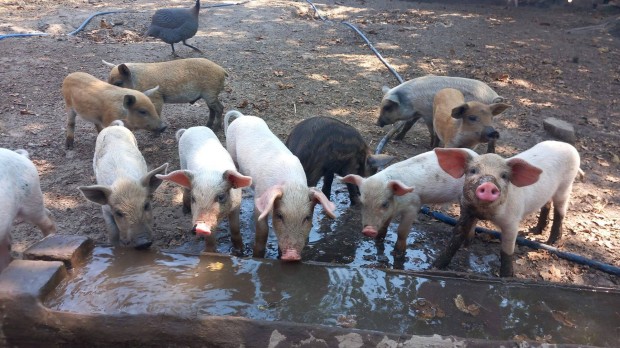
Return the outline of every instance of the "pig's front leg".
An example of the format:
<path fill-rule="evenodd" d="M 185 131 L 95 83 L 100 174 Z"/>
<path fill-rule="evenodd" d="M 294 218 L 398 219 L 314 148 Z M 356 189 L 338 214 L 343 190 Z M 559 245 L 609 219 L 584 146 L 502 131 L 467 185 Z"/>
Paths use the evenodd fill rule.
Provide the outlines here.
<path fill-rule="evenodd" d="M 239 256 L 243 256 L 244 248 L 243 242 L 240 230 L 240 208 L 235 208 L 228 216 L 231 239 L 233 246 L 233 254 Z"/>
<path fill-rule="evenodd" d="M 461 209 L 461 214 L 459 219 L 453 230 L 453 235 L 447 247 L 432 264 L 432 267 L 442 269 L 448 266 L 451 260 L 468 236 L 473 227 L 477 224 L 478 219 L 469 214 L 465 209 Z"/>
<path fill-rule="evenodd" d="M 7 232 L 7 235 L 3 237 L 0 241 L 0 271 L 1 273 L 3 269 L 7 267 L 12 260 L 10 252 L 10 247 L 11 239 L 10 241 L 10 236 Z"/>
<path fill-rule="evenodd" d="M 263 218 L 262 220 L 257 220 L 260 214 L 259 210 L 255 207 L 254 209 L 253 218 L 255 226 L 255 242 L 253 250 L 253 257 L 259 257 L 264 258 L 269 229 L 268 221 L 268 217 Z"/>
<path fill-rule="evenodd" d="M 418 209 L 415 209 L 415 211 L 407 212 L 401 217 L 401 221 L 398 227 L 397 232 L 397 241 L 395 247 L 395 257 L 401 257 L 405 255 L 407 243 L 407 238 L 410 232 L 412 224 L 416 221 Z"/>
<path fill-rule="evenodd" d="M 500 264 L 500 277 L 514 277 L 513 262 L 515 244 L 518 232 L 518 222 L 515 224 L 510 225 L 512 226 L 501 227 L 501 241 Z"/>

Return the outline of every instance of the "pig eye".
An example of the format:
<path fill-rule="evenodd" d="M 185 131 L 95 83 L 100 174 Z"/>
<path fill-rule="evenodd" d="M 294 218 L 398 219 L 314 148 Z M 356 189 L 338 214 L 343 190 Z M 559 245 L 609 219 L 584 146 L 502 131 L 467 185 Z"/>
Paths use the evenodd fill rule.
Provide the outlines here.
<path fill-rule="evenodd" d="M 224 203 L 227 199 L 227 195 L 224 193 L 217 195 L 216 200 L 216 201 L 220 203 Z"/>
<path fill-rule="evenodd" d="M 477 174 L 478 172 L 477 168 L 470 168 L 469 170 L 469 174 Z"/>
<path fill-rule="evenodd" d="M 192 195 L 191 198 L 191 203 L 196 203 L 196 200 L 194 195 Z"/>
<path fill-rule="evenodd" d="M 142 116 L 146 116 L 148 113 L 144 110 L 138 110 L 138 113 Z"/>
<path fill-rule="evenodd" d="M 389 207 L 389 201 L 386 201 L 382 203 L 381 208 L 385 209 Z"/>
<path fill-rule="evenodd" d="M 507 180 L 508 180 L 508 173 L 504 172 L 505 173 L 502 173 L 500 177 L 502 178 L 500 179 Z"/>
<path fill-rule="evenodd" d="M 116 81 L 118 82 L 114 82 L 113 85 L 120 87 L 122 87 L 123 83 L 122 81 Z"/>
<path fill-rule="evenodd" d="M 278 212 L 275 215 L 276 218 L 283 221 L 284 219 L 282 213 Z"/>
<path fill-rule="evenodd" d="M 469 117 L 468 115 L 468 120 L 472 122 L 474 122 L 478 120 L 478 117 L 474 115 L 470 115 Z"/>
<path fill-rule="evenodd" d="M 312 217 L 312 215 L 308 215 L 304 218 L 304 222 L 306 222 L 311 221 Z"/>
<path fill-rule="evenodd" d="M 149 211 L 151 208 L 150 202 L 146 202 L 144 205 L 143 209 L 146 211 Z"/>
<path fill-rule="evenodd" d="M 124 217 L 124 213 L 120 211 L 115 211 L 115 216 L 119 218 L 123 218 Z"/>

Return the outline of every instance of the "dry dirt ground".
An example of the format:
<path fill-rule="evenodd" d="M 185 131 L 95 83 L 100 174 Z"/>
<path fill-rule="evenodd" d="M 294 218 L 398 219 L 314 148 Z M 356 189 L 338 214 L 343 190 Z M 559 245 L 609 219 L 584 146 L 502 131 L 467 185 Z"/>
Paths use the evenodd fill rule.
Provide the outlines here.
<path fill-rule="evenodd" d="M 264 118 L 275 133 L 283 139 L 298 121 L 316 115 L 332 116 L 356 127 L 373 148 L 389 129 L 375 126 L 383 85 L 395 86 L 398 82 L 353 31 L 340 23 L 343 19 L 358 26 L 405 81 L 426 74 L 459 76 L 484 80 L 514 106 L 497 119 L 501 138 L 496 152 L 508 157 L 548 138 L 541 121 L 551 116 L 573 123 L 577 136 L 576 147 L 581 154 L 585 180 L 575 184 L 571 205 L 565 221 L 565 237 L 561 249 L 620 267 L 619 151 L 620 101 L 620 39 L 612 27 L 572 30 L 603 23 L 620 16 L 617 6 L 593 7 L 590 1 L 574 0 L 574 4 L 537 2 L 516 8 L 506 6 L 503 1 L 440 1 L 428 2 L 353 0 L 316 2 L 321 14 L 332 21 L 320 21 L 305 1 L 257 0 L 234 6 L 207 8 L 200 13 L 200 31 L 189 42 L 203 50 L 203 55 L 176 44 L 180 57 L 206 57 L 223 66 L 230 75 L 221 99 L 227 110 L 235 109 Z M 28 149 L 40 173 L 46 203 L 56 218 L 60 233 L 85 235 L 101 243 L 107 240 L 99 206 L 86 201 L 75 187 L 93 184 L 92 158 L 96 134 L 92 125 L 78 119 L 75 151 L 64 151 L 65 113 L 59 87 L 69 72 L 85 71 L 105 80 L 109 68 L 100 63 L 102 59 L 113 62 L 151 62 L 171 60 L 169 44 L 141 37 L 155 9 L 163 7 L 190 7 L 193 1 L 103 0 L 0 0 L 0 33 L 45 32 L 50 36 L 5 39 L 0 41 L 0 147 Z M 518 247 L 515 268 L 517 278 L 612 287 L 620 286 L 618 277 L 569 262 L 544 252 Z M 138 131 L 137 140 L 151 169 L 167 161 L 172 169 L 179 168 L 174 134 L 178 129 L 205 124 L 208 110 L 203 101 L 193 104 L 165 105 L 162 116 L 170 128 L 158 139 Z M 154 248 L 168 248 L 181 245 L 192 237 L 187 231 L 190 218 L 181 213 L 179 188 L 164 183 L 155 195 L 156 237 Z M 402 159 L 430 150 L 427 128 L 418 123 L 403 141 L 389 143 L 383 151 Z M 17 223 L 12 233 L 15 256 L 41 237 L 39 230 L 25 223 Z M 421 216 L 422 226 L 428 226 L 439 246 L 450 238 L 450 227 Z M 466 252 L 499 255 L 499 244 L 479 237 Z M 96 11 L 128 9 L 139 11 L 98 16 L 75 36 L 66 36 Z M 470 268 L 463 256 L 456 258 L 449 269 L 469 272 Z M 520 225 L 524 234 L 535 221 L 534 215 Z M 527 236 L 545 242 L 548 232 L 540 236 Z M 222 2 L 206 1 L 202 4 L 208 6 Z M 348 229 L 359 232 L 359 225 Z"/>

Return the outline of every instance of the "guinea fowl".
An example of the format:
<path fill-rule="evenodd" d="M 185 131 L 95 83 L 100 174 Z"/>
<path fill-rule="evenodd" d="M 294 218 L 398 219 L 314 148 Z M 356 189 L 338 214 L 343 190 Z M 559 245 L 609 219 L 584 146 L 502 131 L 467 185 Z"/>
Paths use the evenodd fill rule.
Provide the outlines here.
<path fill-rule="evenodd" d="M 199 49 L 186 43 L 186 40 L 194 36 L 198 29 L 198 18 L 200 7 L 200 0 L 196 0 L 195 5 L 191 8 L 170 8 L 160 9 L 155 12 L 152 18 L 151 24 L 145 35 L 158 38 L 165 42 L 170 44 L 172 48 L 172 55 L 176 56 L 174 44 L 180 42 L 194 50 L 202 53 Z"/>

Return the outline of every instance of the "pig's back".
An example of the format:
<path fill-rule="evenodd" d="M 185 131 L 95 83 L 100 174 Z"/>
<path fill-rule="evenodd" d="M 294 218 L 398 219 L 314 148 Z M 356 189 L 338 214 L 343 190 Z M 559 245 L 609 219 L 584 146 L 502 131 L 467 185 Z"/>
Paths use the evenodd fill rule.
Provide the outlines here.
<path fill-rule="evenodd" d="M 570 188 L 579 170 L 580 162 L 580 158 L 576 149 L 570 144 L 558 141 L 544 141 L 525 151 L 513 157 L 522 159 L 543 170 L 538 180 L 535 184 L 515 189 L 522 190 L 521 198 L 524 202 L 525 210 L 523 215 L 527 215 L 536 211 L 544 204 L 555 196 L 567 194 L 566 190 Z"/>
<path fill-rule="evenodd" d="M 381 172 L 390 180 L 400 180 L 406 185 L 414 188 L 413 192 L 403 196 L 403 199 L 407 199 L 407 196 L 413 194 L 419 197 L 421 202 L 426 203 L 442 203 L 456 200 L 462 192 L 464 178 L 455 179 L 440 168 L 435 151 L 429 151 L 403 161 L 394 164 L 388 167 Z M 472 150 L 467 149 L 468 152 L 475 154 Z"/>
<path fill-rule="evenodd" d="M 414 109 L 420 114 L 432 117 L 433 101 L 436 93 L 445 88 L 453 88 L 462 92 L 466 101 L 476 100 L 487 104 L 493 103 L 495 99 L 499 97 L 497 93 L 484 83 L 480 81 L 472 79 L 458 77 L 440 76 L 429 75 L 412 79 L 397 87 L 397 88 L 408 97 Z"/>
<path fill-rule="evenodd" d="M 229 169 L 235 169 L 235 166 L 228 151 L 222 146 L 219 140 L 212 130 L 207 127 L 201 126 L 189 128 L 183 133 L 179 141 L 179 153 L 182 169 L 219 171 L 223 172 Z"/>
<path fill-rule="evenodd" d="M 132 132 L 128 129 L 122 126 L 111 126 L 103 129 L 97 137 L 93 166 L 95 171 L 98 184 L 109 185 L 111 186 L 118 177 L 124 177 L 139 181 L 147 171 L 147 165 L 137 145 L 137 142 Z"/>
<path fill-rule="evenodd" d="M 253 184 L 258 192 L 262 192 L 262 188 L 283 181 L 307 184 L 303 168 L 298 158 L 292 154 L 281 140 L 270 131 L 266 123 L 260 118 L 253 116 L 241 116 L 230 123 L 226 132 L 228 149 L 233 159 L 238 165 L 240 172 L 253 178 Z"/>

